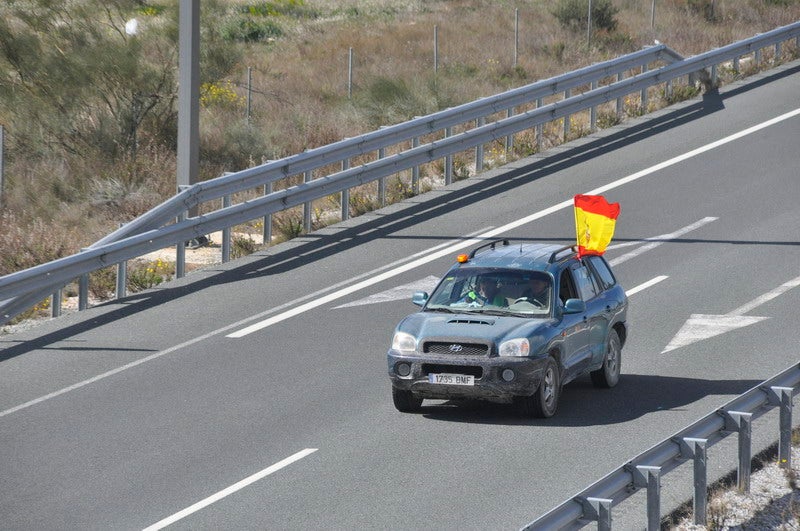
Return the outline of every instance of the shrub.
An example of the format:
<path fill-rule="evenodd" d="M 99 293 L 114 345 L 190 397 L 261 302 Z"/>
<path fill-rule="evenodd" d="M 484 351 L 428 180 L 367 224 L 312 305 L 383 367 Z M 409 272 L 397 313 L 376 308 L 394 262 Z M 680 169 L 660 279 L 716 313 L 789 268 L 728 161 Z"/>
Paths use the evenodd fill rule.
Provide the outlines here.
<path fill-rule="evenodd" d="M 224 40 L 249 43 L 256 42 L 263 42 L 283 36 L 283 31 L 277 23 L 269 19 L 263 19 L 245 15 L 230 16 L 221 24 L 220 33 Z"/>
<path fill-rule="evenodd" d="M 231 258 L 235 259 L 253 254 L 256 250 L 257 246 L 255 241 L 250 237 L 246 237 L 239 235 L 235 235 L 232 239 Z"/>
<path fill-rule="evenodd" d="M 175 270 L 175 264 L 171 262 L 166 262 L 159 259 L 155 261 L 135 261 L 130 263 L 127 275 L 127 287 L 130 292 L 136 292 L 146 290 L 158 285 L 164 281 L 174 276 Z"/>
<path fill-rule="evenodd" d="M 556 6 L 552 14 L 556 17 L 561 25 L 568 28 L 579 29 L 587 29 L 587 16 L 589 8 L 589 0 L 560 0 Z M 611 0 L 593 0 L 591 18 L 593 28 L 606 30 L 610 32 L 616 29 L 617 23 L 615 16 L 619 10 L 612 4 Z"/>

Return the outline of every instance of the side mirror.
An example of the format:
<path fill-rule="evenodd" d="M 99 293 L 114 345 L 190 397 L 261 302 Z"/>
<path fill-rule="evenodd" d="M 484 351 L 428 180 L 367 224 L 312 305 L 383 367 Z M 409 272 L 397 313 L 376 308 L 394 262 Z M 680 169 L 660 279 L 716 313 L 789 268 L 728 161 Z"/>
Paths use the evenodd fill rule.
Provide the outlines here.
<path fill-rule="evenodd" d="M 565 304 L 564 311 L 565 314 L 571 314 L 582 313 L 586 312 L 586 305 L 584 301 L 580 299 L 568 299 Z"/>
<path fill-rule="evenodd" d="M 421 307 L 426 303 L 429 297 L 428 293 L 423 291 L 415 292 L 412 297 L 412 302 L 416 305 Z"/>

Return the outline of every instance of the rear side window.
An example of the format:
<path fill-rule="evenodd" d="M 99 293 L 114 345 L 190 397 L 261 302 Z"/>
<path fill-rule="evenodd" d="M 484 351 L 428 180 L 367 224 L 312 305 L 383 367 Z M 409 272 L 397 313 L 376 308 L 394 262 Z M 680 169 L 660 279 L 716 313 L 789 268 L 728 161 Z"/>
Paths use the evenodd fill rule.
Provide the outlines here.
<path fill-rule="evenodd" d="M 597 275 L 602 285 L 602 290 L 607 290 L 616 285 L 616 279 L 605 261 L 599 256 L 591 256 L 587 258 L 590 265 Z"/>
<path fill-rule="evenodd" d="M 575 279 L 578 285 L 581 295 L 584 300 L 589 300 L 595 297 L 598 292 L 591 273 L 588 268 L 584 266 L 581 266 L 574 269 Z"/>

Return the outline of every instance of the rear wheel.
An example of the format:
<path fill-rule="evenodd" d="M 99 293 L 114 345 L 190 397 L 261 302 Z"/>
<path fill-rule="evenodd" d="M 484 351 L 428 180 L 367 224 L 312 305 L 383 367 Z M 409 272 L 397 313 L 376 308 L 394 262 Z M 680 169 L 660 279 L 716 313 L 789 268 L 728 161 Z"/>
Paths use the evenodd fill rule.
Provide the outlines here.
<path fill-rule="evenodd" d="M 604 388 L 610 388 L 615 386 L 619 381 L 621 369 L 621 343 L 618 335 L 616 331 L 612 329 L 609 333 L 606 346 L 606 351 L 603 362 L 603 366 L 599 369 L 590 373 L 592 382 L 594 386 Z"/>
<path fill-rule="evenodd" d="M 558 368 L 553 358 L 548 356 L 544 369 L 541 383 L 535 393 L 531 396 L 521 397 L 518 399 L 522 413 L 526 416 L 540 418 L 547 418 L 552 417 L 555 413 L 557 408 L 560 391 L 560 378 Z"/>
<path fill-rule="evenodd" d="M 411 391 L 403 390 L 393 387 L 392 388 L 392 396 L 394 405 L 398 411 L 409 413 L 415 412 L 419 412 L 423 401 L 423 398 L 415 397 Z"/>

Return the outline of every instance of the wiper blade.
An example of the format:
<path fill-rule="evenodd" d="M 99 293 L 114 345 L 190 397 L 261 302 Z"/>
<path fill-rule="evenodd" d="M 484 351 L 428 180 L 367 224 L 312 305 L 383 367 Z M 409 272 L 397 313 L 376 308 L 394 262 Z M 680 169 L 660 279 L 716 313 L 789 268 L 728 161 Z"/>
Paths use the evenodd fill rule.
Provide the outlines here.
<path fill-rule="evenodd" d="M 426 307 L 424 311 L 434 312 L 451 313 L 458 313 L 453 310 L 449 308 L 445 307 L 433 307 L 435 308 Z"/>
<path fill-rule="evenodd" d="M 512 313 L 507 311 L 502 310 L 484 309 L 476 309 L 474 310 L 469 310 L 467 313 L 485 314 L 495 316 L 505 316 L 512 315 Z"/>

